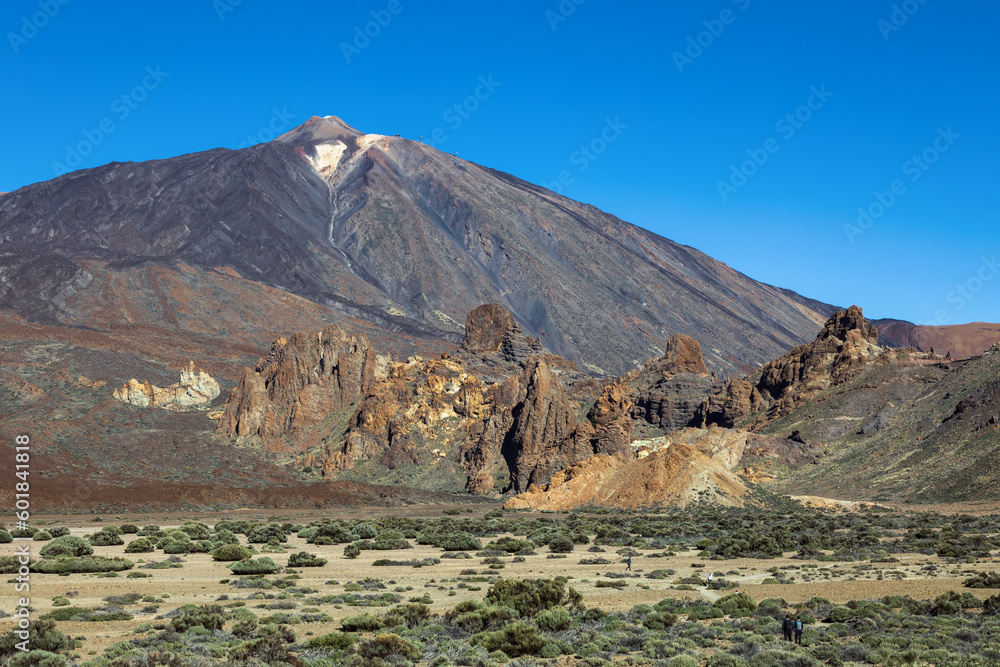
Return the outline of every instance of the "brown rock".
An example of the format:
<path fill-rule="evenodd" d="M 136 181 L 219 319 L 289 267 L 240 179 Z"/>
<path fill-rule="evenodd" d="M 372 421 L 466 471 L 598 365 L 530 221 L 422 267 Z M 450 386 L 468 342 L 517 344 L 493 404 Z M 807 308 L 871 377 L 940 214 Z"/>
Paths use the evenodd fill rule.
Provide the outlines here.
<path fill-rule="evenodd" d="M 462 349 L 469 352 L 478 353 L 494 353 L 499 351 L 505 335 L 510 327 L 514 324 L 514 319 L 510 312 L 498 304 L 484 304 L 469 312 L 467 316 L 465 333 L 462 343 Z"/>

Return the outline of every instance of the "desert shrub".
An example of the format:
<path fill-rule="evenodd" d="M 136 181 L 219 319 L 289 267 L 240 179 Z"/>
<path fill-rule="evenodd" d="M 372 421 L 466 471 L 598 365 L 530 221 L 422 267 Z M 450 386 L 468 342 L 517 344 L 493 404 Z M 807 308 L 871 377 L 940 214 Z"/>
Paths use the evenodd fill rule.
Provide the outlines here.
<path fill-rule="evenodd" d="M 84 539 L 76 536 L 66 535 L 53 539 L 40 550 L 40 555 L 44 558 L 53 558 L 83 556 L 87 556 L 94 553 L 93 547 Z"/>
<path fill-rule="evenodd" d="M 122 558 L 109 558 L 101 556 L 85 556 L 83 557 L 68 557 L 42 560 L 32 564 L 32 571 L 48 574 L 71 573 L 84 573 L 115 572 L 130 569 L 135 566 L 132 561 Z"/>
<path fill-rule="evenodd" d="M 381 629 L 383 624 L 380 618 L 369 613 L 365 612 L 357 615 L 344 617 L 341 621 L 342 628 L 344 632 L 372 632 Z"/>
<path fill-rule="evenodd" d="M 189 544 L 188 553 L 210 553 L 216 545 L 208 540 L 199 540 Z"/>
<path fill-rule="evenodd" d="M 191 536 L 187 532 L 178 529 L 169 532 L 166 536 L 169 540 L 173 541 L 186 542 L 191 542 L 192 540 Z"/>
<path fill-rule="evenodd" d="M 64 526 L 54 526 L 46 529 L 46 531 L 50 533 L 53 538 L 60 537 L 71 534 L 68 528 Z"/>
<path fill-rule="evenodd" d="M 484 633 L 480 636 L 482 645 L 488 652 L 501 651 L 508 656 L 517 658 L 526 655 L 537 655 L 548 642 L 538 628 L 524 622 L 516 622 L 497 631 Z"/>
<path fill-rule="evenodd" d="M 993 589 L 1000 588 L 1000 573 L 992 571 L 988 572 L 980 572 L 962 582 L 965 587 L 976 588 L 988 588 Z"/>
<path fill-rule="evenodd" d="M 311 554 L 304 551 L 301 551 L 290 556 L 288 566 L 293 568 L 302 567 L 320 567 L 324 565 L 328 562 L 327 559 L 320 558 L 315 554 Z"/>
<path fill-rule="evenodd" d="M 164 554 L 179 554 L 190 553 L 192 545 L 188 542 L 171 540 L 162 546 Z"/>
<path fill-rule="evenodd" d="M 140 537 L 129 542 L 124 551 L 127 553 L 146 553 L 154 551 L 154 545 L 146 537 Z"/>
<path fill-rule="evenodd" d="M 494 605 L 512 607 L 520 617 L 531 617 L 541 611 L 557 606 L 569 605 L 575 609 L 583 610 L 582 596 L 572 588 L 567 589 L 565 580 L 561 578 L 550 580 L 538 579 L 526 580 L 499 580 L 491 586 L 486 595 L 486 600 Z"/>
<path fill-rule="evenodd" d="M 748 667 L 749 664 L 743 659 L 728 653 L 716 653 L 708 659 L 707 666 L 710 667 Z"/>
<path fill-rule="evenodd" d="M 360 545 L 357 543 L 351 543 L 346 546 L 344 550 L 344 555 L 346 558 L 353 559 L 357 558 L 360 555 L 361 549 Z"/>
<path fill-rule="evenodd" d="M 556 553 L 567 553 L 572 552 L 574 548 L 574 544 L 571 539 L 562 535 L 557 535 L 548 541 L 548 546 L 551 552 Z"/>
<path fill-rule="evenodd" d="M 387 627 L 394 627 L 401 624 L 406 626 L 411 629 L 420 626 L 430 618 L 430 608 L 425 604 L 413 602 L 395 607 L 387 614 L 383 618 L 383 624 Z"/>
<path fill-rule="evenodd" d="M 518 539 L 510 537 L 505 537 L 494 541 L 486 545 L 486 550 L 493 550 L 502 551 L 513 554 L 524 552 L 529 552 L 534 549 L 535 545 L 532 541 Z"/>
<path fill-rule="evenodd" d="M 222 630 L 225 620 L 225 612 L 221 605 L 214 605 L 199 606 L 187 605 L 181 608 L 181 613 L 171 620 L 171 625 L 176 632 L 182 633 L 193 627 L 202 627 L 209 631 Z"/>
<path fill-rule="evenodd" d="M 122 534 L 135 534 L 139 532 L 139 527 L 133 524 L 123 524 L 119 527 Z"/>
<path fill-rule="evenodd" d="M 718 608 L 725 614 L 734 618 L 750 616 L 753 612 L 757 610 L 758 605 L 750 596 L 744 593 L 738 593 L 718 599 L 714 602 L 714 606 Z"/>
<path fill-rule="evenodd" d="M 239 544 L 239 540 L 233 532 L 227 529 L 223 529 L 213 534 L 210 539 L 212 543 L 217 545 L 228 544 Z"/>
<path fill-rule="evenodd" d="M 983 615 L 1000 615 L 1000 594 L 991 596 L 983 601 Z"/>
<path fill-rule="evenodd" d="M 28 629 L 29 639 L 28 648 L 32 651 L 41 651 L 55 653 L 71 649 L 73 645 L 70 639 L 58 629 L 55 621 L 46 619 L 40 619 L 29 623 Z M 17 652 L 16 645 L 22 641 L 12 630 L 0 637 L 0 657 L 8 656 Z"/>
<path fill-rule="evenodd" d="M 287 535 L 278 524 L 273 524 L 257 526 L 247 533 L 248 542 L 252 544 L 266 544 L 272 539 L 276 539 L 282 543 L 287 542 Z"/>
<path fill-rule="evenodd" d="M 644 626 L 651 630 L 660 631 L 675 625 L 678 619 L 678 615 L 673 613 L 653 611 L 649 613 L 644 617 L 642 622 Z"/>
<path fill-rule="evenodd" d="M 210 552 L 213 560 L 223 562 L 241 561 L 249 559 L 251 555 L 250 551 L 241 545 L 235 544 L 223 544 Z"/>
<path fill-rule="evenodd" d="M 831 609 L 827 622 L 834 623 L 843 623 L 853 617 L 854 613 L 849 607 L 839 606 Z"/>
<path fill-rule="evenodd" d="M 161 532 L 161 527 L 151 524 L 144 527 L 138 531 L 137 535 L 147 537 L 152 536 L 156 533 Z"/>
<path fill-rule="evenodd" d="M 13 537 L 5 528 L 0 528 L 0 544 L 6 543 L 10 543 L 13 541 Z"/>
<path fill-rule="evenodd" d="M 356 635 L 340 632 L 335 632 L 306 640 L 305 647 L 313 649 L 323 649 L 333 651 L 346 651 L 352 647 L 357 640 Z"/>
<path fill-rule="evenodd" d="M 65 606 L 65 607 L 54 610 L 42 616 L 42 620 L 49 620 L 62 622 L 71 620 L 76 616 L 89 613 L 93 610 L 89 608 L 74 606 Z"/>
<path fill-rule="evenodd" d="M 470 551 L 482 549 L 480 540 L 468 532 L 459 531 L 441 535 L 439 540 L 433 544 L 446 551 Z"/>
<path fill-rule="evenodd" d="M 27 653 L 19 653 L 11 657 L 5 664 L 8 667 L 65 667 L 69 664 L 67 658 L 58 654 L 40 650 L 33 650 Z"/>
<path fill-rule="evenodd" d="M 40 530 L 31 537 L 35 541 L 48 541 L 54 538 L 49 532 L 44 530 Z"/>
<path fill-rule="evenodd" d="M 532 619 L 539 628 L 544 631 L 560 631 L 568 629 L 572 623 L 572 619 L 569 612 L 564 607 L 555 607 L 538 613 Z"/>
<path fill-rule="evenodd" d="M 405 639 L 392 633 L 378 635 L 373 638 L 361 641 L 356 648 L 358 654 L 368 660 L 390 661 L 394 663 L 400 659 L 412 661 L 420 658 L 420 652 L 415 646 Z"/>
<path fill-rule="evenodd" d="M 210 529 L 206 524 L 191 521 L 193 522 L 186 522 L 180 529 L 180 531 L 187 533 L 192 540 L 206 540 L 211 539 L 212 534 Z"/>
<path fill-rule="evenodd" d="M 267 557 L 258 557 L 260 558 L 243 560 L 231 563 L 227 567 L 232 570 L 234 574 L 250 575 L 263 574 L 271 574 L 280 571 L 281 567 L 276 564 L 271 558 Z"/>
<path fill-rule="evenodd" d="M 357 524 L 351 528 L 351 532 L 355 535 L 355 539 L 374 539 L 378 533 L 377 529 L 369 523 L 362 522 Z"/>

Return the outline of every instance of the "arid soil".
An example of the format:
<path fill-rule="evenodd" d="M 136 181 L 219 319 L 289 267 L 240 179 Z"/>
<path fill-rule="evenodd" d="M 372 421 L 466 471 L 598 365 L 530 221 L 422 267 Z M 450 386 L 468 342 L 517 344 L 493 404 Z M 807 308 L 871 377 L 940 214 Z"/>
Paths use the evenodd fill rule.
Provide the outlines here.
<path fill-rule="evenodd" d="M 417 568 L 406 566 L 373 567 L 375 559 L 404 560 L 441 557 L 442 551 L 430 545 L 395 551 L 363 551 L 355 561 L 343 557 L 344 545 L 315 546 L 292 534 L 282 553 L 264 553 L 283 566 L 291 554 L 304 549 L 330 560 L 323 568 L 299 568 L 297 586 L 314 589 L 306 598 L 343 594 L 348 583 L 378 578 L 387 588 L 363 593 L 397 592 L 403 600 L 428 596 L 433 613 L 442 613 L 463 599 L 482 599 L 490 583 L 460 574 L 464 570 L 475 569 L 480 577 L 533 578 L 570 577 L 570 584 L 584 595 L 585 605 L 623 612 L 640 603 L 652 604 L 667 597 L 716 599 L 732 591 L 713 591 L 701 584 L 690 590 L 677 590 L 678 578 L 696 576 L 704 581 L 709 571 L 734 583 L 757 600 L 782 597 L 791 604 L 819 596 L 841 603 L 853 599 L 871 599 L 893 594 L 928 600 L 948 590 L 968 591 L 983 599 L 1000 591 L 985 589 L 963 589 L 961 582 L 975 572 L 999 569 L 1000 557 L 956 567 L 935 556 L 900 554 L 898 563 L 832 563 L 791 559 L 706 561 L 694 549 L 673 556 L 653 557 L 663 551 L 646 550 L 632 560 L 632 574 L 625 589 L 595 587 L 609 573 L 625 573 L 625 563 L 614 547 L 603 547 L 605 553 L 590 553 L 587 546 L 579 546 L 564 558 L 551 558 L 546 547 L 517 564 L 505 557 L 503 570 L 489 571 L 480 559 L 442 559 L 440 564 Z M 261 617 L 283 611 L 264 608 L 275 600 L 248 600 L 257 589 L 239 589 L 221 581 L 236 579 L 223 563 L 214 562 L 208 554 L 184 554 L 181 569 L 142 569 L 143 564 L 168 558 L 160 551 L 149 554 L 124 554 L 124 546 L 95 548 L 98 555 L 127 557 L 137 563 L 133 571 L 151 574 L 150 578 L 130 579 L 124 571 L 115 579 L 77 573 L 67 576 L 32 574 L 30 596 L 36 618 L 53 610 L 53 596 L 68 596 L 73 606 L 92 608 L 105 606 L 104 598 L 132 593 L 155 597 L 156 613 L 140 613 L 148 601 L 126 606 L 133 620 L 110 622 L 60 622 L 60 628 L 70 636 L 84 638 L 80 656 L 100 654 L 106 647 L 129 636 L 143 623 L 163 624 L 162 615 L 184 604 L 208 604 L 228 594 L 230 601 L 246 600 L 248 609 Z M 321 518 L 372 518 L 385 515 L 438 518 L 447 505 L 415 505 L 405 508 L 357 509 L 273 514 L 252 510 L 197 515 L 179 514 L 103 516 L 104 522 L 179 526 L 186 520 L 200 520 L 212 526 L 219 518 L 304 523 Z M 314 603 L 289 596 L 298 605 L 288 612 L 295 614 L 311 606 L 335 620 L 294 625 L 300 639 L 339 630 L 338 618 L 368 610 L 377 614 L 385 609 Z M 67 525 L 73 534 L 83 536 L 98 531 L 103 524 L 91 516 L 39 516 L 36 526 Z M 763 583 L 776 567 L 791 581 L 787 584 Z M 645 578 L 653 570 L 670 568 L 677 573 L 662 579 Z M 14 600 L 12 585 L 2 598 L 4 611 L 11 613 Z M 580 559 L 604 557 L 612 564 L 580 565 Z M 2 544 L 0 555 L 12 555 L 15 544 Z M 10 628 L 11 619 L 0 619 L 0 632 Z M 35 554 L 45 543 L 31 542 Z M 486 508 L 476 508 L 474 516 L 480 516 Z M 124 535 L 126 544 L 136 536 Z M 278 594 L 278 588 L 262 592 Z M 937 570 L 923 570 L 933 564 Z"/>

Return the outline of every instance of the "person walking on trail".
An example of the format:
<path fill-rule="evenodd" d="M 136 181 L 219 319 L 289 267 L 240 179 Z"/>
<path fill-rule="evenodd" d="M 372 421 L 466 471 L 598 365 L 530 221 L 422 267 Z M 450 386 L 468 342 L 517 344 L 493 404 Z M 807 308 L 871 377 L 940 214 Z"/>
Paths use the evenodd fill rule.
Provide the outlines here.
<path fill-rule="evenodd" d="M 713 580 L 713 573 L 711 572 L 709 572 L 707 577 L 707 581 L 710 582 Z"/>
<path fill-rule="evenodd" d="M 795 621 L 794 630 L 794 640 L 796 644 L 801 644 L 802 637 L 803 631 L 803 623 L 800 616 L 797 616 Z"/>
<path fill-rule="evenodd" d="M 631 567 L 632 559 L 631 555 L 629 555 L 626 560 L 626 571 L 631 571 Z"/>
<path fill-rule="evenodd" d="M 782 625 L 783 634 L 784 640 L 791 642 L 793 641 L 793 634 L 795 622 L 791 619 L 790 615 L 785 614 L 787 615 Z"/>

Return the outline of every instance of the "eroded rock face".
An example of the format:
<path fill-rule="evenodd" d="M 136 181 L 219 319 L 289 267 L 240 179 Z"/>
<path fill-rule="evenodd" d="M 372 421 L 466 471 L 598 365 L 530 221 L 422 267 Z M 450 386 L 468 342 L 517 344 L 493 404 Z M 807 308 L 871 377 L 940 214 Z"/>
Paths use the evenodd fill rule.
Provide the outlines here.
<path fill-rule="evenodd" d="M 597 454 L 554 474 L 546 486 L 536 486 L 506 502 L 506 508 L 566 510 L 585 505 L 632 509 L 660 505 L 684 506 L 695 500 L 708 499 L 721 504 L 740 505 L 746 489 L 741 479 L 731 471 L 741 457 L 750 434 L 745 431 L 722 429 L 686 429 L 670 435 L 667 443 L 655 450 L 641 448 L 638 456 Z"/>
<path fill-rule="evenodd" d="M 631 372 L 623 377 L 621 382 L 628 386 L 633 404 L 631 416 L 641 419 L 666 431 L 671 431 L 700 424 L 699 411 L 705 399 L 721 389 L 723 385 L 714 375 L 710 375 L 702 357 L 700 345 L 697 341 L 683 334 L 678 334 L 668 339 L 667 348 L 662 357 L 649 361 L 641 368 Z"/>
<path fill-rule="evenodd" d="M 471 353 L 498 352 L 508 330 L 515 322 L 510 312 L 498 304 L 484 304 L 469 312 L 466 319 L 465 334 L 462 343 L 462 349 Z"/>
<path fill-rule="evenodd" d="M 200 369 L 196 369 L 192 361 L 186 368 L 180 372 L 180 382 L 166 387 L 158 387 L 146 381 L 141 382 L 133 378 L 113 392 L 114 398 L 126 403 L 142 407 L 157 407 L 169 410 L 183 410 L 208 404 L 220 394 L 219 383 L 207 373 Z"/>
<path fill-rule="evenodd" d="M 260 360 L 255 369 L 245 369 L 242 378 L 230 395 L 217 429 L 227 435 L 244 436 L 257 435 L 265 439 L 287 434 L 295 434 L 360 400 L 380 377 L 384 377 L 389 359 L 377 355 L 365 336 L 350 335 L 337 326 L 332 325 L 314 334 L 297 334 L 286 340 L 275 341 L 269 354 Z"/>
<path fill-rule="evenodd" d="M 828 320 L 823 329 L 812 343 L 798 346 L 778 359 L 762 366 L 755 374 L 744 380 L 732 380 L 719 392 L 708 399 L 699 413 L 703 423 L 727 427 L 752 422 L 753 427 L 760 427 L 789 413 L 828 387 L 840 384 L 854 377 L 868 365 L 882 356 L 885 350 L 878 346 L 878 329 L 867 322 L 859 306 L 853 306 L 847 310 L 838 312 Z M 758 411 L 765 414 L 754 416 Z"/>

